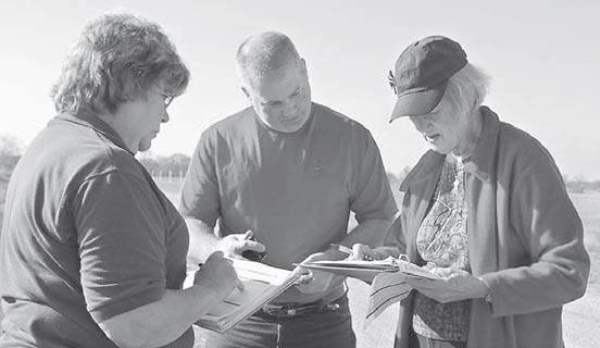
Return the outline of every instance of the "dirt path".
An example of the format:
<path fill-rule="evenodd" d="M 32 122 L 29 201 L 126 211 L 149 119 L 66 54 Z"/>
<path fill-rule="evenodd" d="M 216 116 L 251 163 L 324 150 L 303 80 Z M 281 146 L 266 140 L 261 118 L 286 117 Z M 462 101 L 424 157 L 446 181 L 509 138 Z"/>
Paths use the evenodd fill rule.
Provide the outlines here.
<path fill-rule="evenodd" d="M 594 284 L 589 286 L 585 296 L 582 298 L 566 305 L 563 314 L 563 323 L 565 344 L 567 348 L 585 348 L 600 347 L 600 284 Z"/>

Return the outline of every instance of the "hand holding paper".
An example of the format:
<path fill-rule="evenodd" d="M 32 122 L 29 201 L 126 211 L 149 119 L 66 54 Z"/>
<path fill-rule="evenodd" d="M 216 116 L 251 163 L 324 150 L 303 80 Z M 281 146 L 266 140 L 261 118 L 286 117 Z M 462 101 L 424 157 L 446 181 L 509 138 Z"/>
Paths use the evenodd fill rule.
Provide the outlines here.
<path fill-rule="evenodd" d="M 211 254 L 201 268 L 196 271 L 194 277 L 194 284 L 202 284 L 212 288 L 215 293 L 221 295 L 223 298 L 227 296 L 236 288 L 243 291 L 243 285 L 236 272 L 232 264 L 232 261 L 223 257 L 223 252 L 218 251 Z"/>
<path fill-rule="evenodd" d="M 384 260 L 365 261 L 365 260 L 318 261 L 305 261 L 301 266 L 313 270 L 325 271 L 346 276 L 361 278 L 371 275 L 371 278 L 378 274 L 383 272 L 394 273 L 398 272 L 403 274 L 416 276 L 426 278 L 435 279 L 439 278 L 437 275 L 410 262 L 400 259 L 389 257 Z"/>
<path fill-rule="evenodd" d="M 409 276 L 404 281 L 413 288 L 428 297 L 434 299 L 439 302 L 446 303 L 468 299 L 485 297 L 489 291 L 488 287 L 478 278 L 465 271 L 451 268 L 435 268 L 431 271 L 439 277 L 435 280 Z"/>
<path fill-rule="evenodd" d="M 307 281 L 305 281 L 300 284 L 296 285 L 299 291 L 305 293 L 315 293 L 326 292 L 331 288 L 336 286 L 343 282 L 345 277 L 336 276 L 330 272 L 325 272 L 321 270 L 305 267 L 303 265 L 319 262 L 336 262 L 331 260 L 338 259 L 344 255 L 337 250 L 329 249 L 327 251 L 315 253 L 306 258 L 302 263 L 297 266 L 305 270 L 309 269 L 313 276 Z"/>

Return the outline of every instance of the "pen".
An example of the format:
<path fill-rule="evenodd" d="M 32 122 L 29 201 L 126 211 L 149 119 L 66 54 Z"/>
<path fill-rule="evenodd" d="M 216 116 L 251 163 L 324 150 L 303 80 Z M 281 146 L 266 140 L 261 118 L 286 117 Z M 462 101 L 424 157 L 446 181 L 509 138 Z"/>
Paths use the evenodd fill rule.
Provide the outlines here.
<path fill-rule="evenodd" d="M 334 243 L 331 243 L 330 245 L 331 247 L 336 249 L 337 250 L 345 253 L 351 255 L 353 254 L 353 250 L 343 245 Z"/>
<path fill-rule="evenodd" d="M 248 250 L 250 249 L 242 251 L 242 255 L 243 257 L 249 260 L 258 262 L 262 261 L 265 257 L 266 255 L 266 251 L 260 252 L 253 250 Z M 249 230 L 244 237 L 245 240 L 248 240 L 257 241 L 253 232 Z"/>

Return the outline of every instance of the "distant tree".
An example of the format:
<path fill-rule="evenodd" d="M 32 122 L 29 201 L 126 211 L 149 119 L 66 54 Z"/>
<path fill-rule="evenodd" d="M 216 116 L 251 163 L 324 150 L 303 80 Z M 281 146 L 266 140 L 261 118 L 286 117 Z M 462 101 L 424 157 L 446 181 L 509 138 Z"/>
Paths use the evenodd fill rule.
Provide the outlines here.
<path fill-rule="evenodd" d="M 173 176 L 183 177 L 187 171 L 190 161 L 190 157 L 183 154 L 177 153 L 170 156 L 165 159 L 167 169 L 171 172 Z"/>
<path fill-rule="evenodd" d="M 593 181 L 589 181 L 584 177 L 582 175 L 578 175 L 572 178 L 568 174 L 563 174 L 563 178 L 568 191 L 571 193 L 583 193 L 587 191 L 600 191 L 600 180 Z"/>
<path fill-rule="evenodd" d="M 410 166 L 405 166 L 402 170 L 398 176 L 398 178 L 400 182 L 404 181 L 404 180 L 408 175 L 412 169 Z"/>
<path fill-rule="evenodd" d="M 387 175 L 388 180 L 391 188 L 393 189 L 391 190 L 396 190 L 399 186 L 400 185 L 400 181 L 396 175 L 394 173 L 388 172 Z"/>
<path fill-rule="evenodd" d="M 15 137 L 10 135 L 6 135 L 0 134 L 0 181 L 8 181 L 9 178 L 13 170 L 21 156 L 23 149 L 20 141 Z"/>
<path fill-rule="evenodd" d="M 147 170 L 154 176 L 160 176 L 181 177 L 185 175 L 190 161 L 190 157 L 186 155 L 178 153 L 167 156 L 156 156 L 150 153 L 148 153 L 138 156 L 138 159 Z"/>

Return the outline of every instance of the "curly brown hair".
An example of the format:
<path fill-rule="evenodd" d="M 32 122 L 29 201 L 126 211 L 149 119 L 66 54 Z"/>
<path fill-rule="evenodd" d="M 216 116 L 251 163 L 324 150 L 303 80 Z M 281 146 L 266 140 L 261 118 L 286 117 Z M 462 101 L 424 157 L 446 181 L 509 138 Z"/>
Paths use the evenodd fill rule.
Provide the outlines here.
<path fill-rule="evenodd" d="M 58 81 L 52 89 L 51 96 L 58 112 L 68 112 L 76 114 L 83 110 L 88 110 L 95 113 L 114 113 L 121 103 L 139 98 L 145 98 L 147 91 L 157 84 L 167 96 L 175 97 L 182 94 L 189 83 L 190 73 L 179 57 L 174 46 L 162 30 L 159 25 L 130 14 L 109 14 L 104 15 L 88 24 L 65 61 Z"/>

